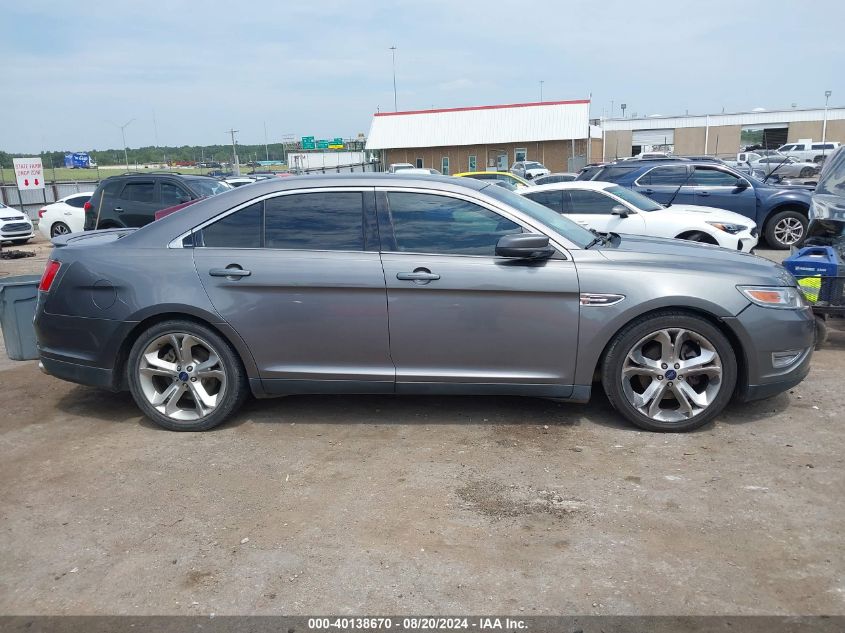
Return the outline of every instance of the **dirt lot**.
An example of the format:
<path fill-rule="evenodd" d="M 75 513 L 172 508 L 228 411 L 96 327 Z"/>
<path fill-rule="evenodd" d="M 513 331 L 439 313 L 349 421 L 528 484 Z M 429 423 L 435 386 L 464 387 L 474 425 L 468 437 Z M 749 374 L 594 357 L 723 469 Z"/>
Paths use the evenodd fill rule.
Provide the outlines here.
<path fill-rule="evenodd" d="M 128 395 L 113 395 L 41 375 L 35 364 L 0 361 L 3 407 L 0 413 L 0 614 L 491 613 L 550 614 L 845 614 L 845 479 L 843 467 L 845 331 L 838 330 L 814 359 L 811 377 L 791 392 L 763 402 L 731 406 L 717 423 L 690 435 L 661 435 L 637 431 L 621 421 L 602 396 L 585 406 L 518 398 L 300 397 L 250 403 L 232 424 L 204 434 L 176 434 L 159 430 L 141 417 Z M 38 245 L 39 258 L 0 263 L 0 272 L 41 272 L 46 248 Z"/>

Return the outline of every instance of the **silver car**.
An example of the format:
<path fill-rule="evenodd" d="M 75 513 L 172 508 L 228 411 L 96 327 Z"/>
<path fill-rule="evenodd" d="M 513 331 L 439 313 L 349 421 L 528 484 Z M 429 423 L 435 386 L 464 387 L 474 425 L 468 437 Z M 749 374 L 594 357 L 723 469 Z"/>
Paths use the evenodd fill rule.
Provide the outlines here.
<path fill-rule="evenodd" d="M 748 163 L 753 171 L 763 173 L 764 177 L 774 173 L 783 178 L 807 178 L 817 174 L 820 169 L 820 165 L 808 162 L 803 162 L 787 156 L 775 155 L 770 156 L 764 156 L 754 161 Z"/>
<path fill-rule="evenodd" d="M 114 229 L 58 237 L 41 283 L 35 322 L 41 364 L 47 373 L 74 382 L 131 392 L 139 408 L 157 424 L 172 430 L 207 430 L 227 420 L 250 394 L 258 398 L 306 393 L 519 395 L 586 402 L 598 380 L 616 411 L 635 425 L 655 431 L 687 431 L 714 419 L 733 397 L 745 400 L 772 396 L 800 382 L 808 372 L 814 341 L 814 321 L 792 276 L 778 265 L 755 256 L 675 240 L 593 233 L 543 206 L 489 182 L 433 176 L 353 174 L 262 181 L 199 202 L 140 229 Z"/>

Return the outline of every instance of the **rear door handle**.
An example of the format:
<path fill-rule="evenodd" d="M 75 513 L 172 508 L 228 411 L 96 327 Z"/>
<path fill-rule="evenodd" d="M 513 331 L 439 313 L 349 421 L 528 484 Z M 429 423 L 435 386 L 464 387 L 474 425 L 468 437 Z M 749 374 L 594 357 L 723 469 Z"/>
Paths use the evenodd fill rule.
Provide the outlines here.
<path fill-rule="evenodd" d="M 697 194 L 698 195 L 705 197 L 712 195 L 707 191 L 698 191 Z"/>
<path fill-rule="evenodd" d="M 121 207 L 116 207 L 115 206 L 114 211 L 119 212 L 123 212 L 123 208 Z"/>
<path fill-rule="evenodd" d="M 213 277 L 230 277 L 237 278 L 251 276 L 251 271 L 242 269 L 239 267 L 232 267 L 230 268 L 218 268 L 209 270 L 209 275 Z"/>
<path fill-rule="evenodd" d="M 412 272 L 403 272 L 397 273 L 396 278 L 399 280 L 415 281 L 426 282 L 440 279 L 440 275 L 431 272 L 427 270 L 419 270 L 419 269 Z"/>
<path fill-rule="evenodd" d="M 644 189 L 643 192 L 644 193 L 648 195 L 654 193 L 654 190 L 650 189 Z"/>

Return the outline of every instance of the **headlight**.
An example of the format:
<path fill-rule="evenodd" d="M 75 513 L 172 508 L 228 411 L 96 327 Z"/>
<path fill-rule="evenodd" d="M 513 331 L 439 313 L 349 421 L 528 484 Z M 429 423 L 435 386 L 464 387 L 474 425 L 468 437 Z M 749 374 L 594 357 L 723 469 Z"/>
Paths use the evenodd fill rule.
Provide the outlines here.
<path fill-rule="evenodd" d="M 723 231 L 727 232 L 731 234 L 737 234 L 748 229 L 749 227 L 743 225 L 733 224 L 732 223 L 714 222 L 708 221 L 707 223 L 716 228 Z"/>
<path fill-rule="evenodd" d="M 755 304 L 765 307 L 783 309 L 794 309 L 801 308 L 807 305 L 802 293 L 796 287 L 764 286 L 737 286 L 737 289 L 747 298 Z"/>

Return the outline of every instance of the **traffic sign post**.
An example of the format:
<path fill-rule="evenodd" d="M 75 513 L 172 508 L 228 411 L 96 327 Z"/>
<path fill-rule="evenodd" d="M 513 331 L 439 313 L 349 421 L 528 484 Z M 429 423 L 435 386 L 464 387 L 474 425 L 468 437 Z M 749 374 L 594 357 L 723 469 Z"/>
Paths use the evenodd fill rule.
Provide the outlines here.
<path fill-rule="evenodd" d="M 43 167 L 41 158 L 14 158 L 13 162 L 17 186 L 19 190 L 44 189 Z"/>

